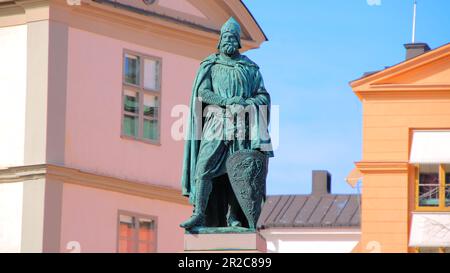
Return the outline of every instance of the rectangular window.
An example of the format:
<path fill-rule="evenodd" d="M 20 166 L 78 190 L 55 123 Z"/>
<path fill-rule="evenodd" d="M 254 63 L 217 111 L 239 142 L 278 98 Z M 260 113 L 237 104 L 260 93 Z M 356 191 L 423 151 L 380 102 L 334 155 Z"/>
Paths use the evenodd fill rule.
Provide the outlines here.
<path fill-rule="evenodd" d="M 161 60 L 158 58 L 135 53 L 127 53 L 124 54 L 123 85 L 123 100 L 122 123 L 122 135 L 124 136 L 159 144 L 160 132 L 160 118 L 161 74 Z"/>
<path fill-rule="evenodd" d="M 450 164 L 419 164 L 417 168 L 416 187 L 417 210 L 429 210 L 433 211 L 442 210 L 450 210 L 450 196 L 449 192 L 450 188 Z"/>
<path fill-rule="evenodd" d="M 119 213 L 118 253 L 151 253 L 156 252 L 156 218 L 152 217 L 135 215 L 127 213 Z"/>
<path fill-rule="evenodd" d="M 439 178 L 439 165 L 424 165 L 419 166 L 419 206 L 424 207 L 439 207 L 439 191 L 440 187 Z"/>

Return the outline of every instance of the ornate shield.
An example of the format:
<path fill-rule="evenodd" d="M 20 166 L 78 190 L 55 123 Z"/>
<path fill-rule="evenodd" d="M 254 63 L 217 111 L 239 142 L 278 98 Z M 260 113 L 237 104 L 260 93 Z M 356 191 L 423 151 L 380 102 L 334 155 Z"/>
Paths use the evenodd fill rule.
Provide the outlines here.
<path fill-rule="evenodd" d="M 228 176 L 234 193 L 248 221 L 249 227 L 253 229 L 255 228 L 261 212 L 263 201 L 265 197 L 266 179 L 268 167 L 268 157 L 261 152 L 254 150 L 242 150 L 234 153 L 228 158 L 226 164 Z"/>

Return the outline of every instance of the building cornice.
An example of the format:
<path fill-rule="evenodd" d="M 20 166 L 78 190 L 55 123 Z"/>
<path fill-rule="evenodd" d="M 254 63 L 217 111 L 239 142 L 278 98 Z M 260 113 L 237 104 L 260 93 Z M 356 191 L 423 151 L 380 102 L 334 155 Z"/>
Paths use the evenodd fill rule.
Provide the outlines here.
<path fill-rule="evenodd" d="M 354 93 L 361 99 L 365 99 L 369 100 L 374 99 L 450 99 L 450 85 L 446 84 L 378 84 L 376 85 L 372 85 L 367 88 L 359 88 L 354 90 Z"/>
<path fill-rule="evenodd" d="M 49 7 L 51 2 L 48 0 L 24 0 L 8 1 L 0 0 L 0 27 L 12 26 L 26 24 L 32 22 L 44 20 L 48 20 L 50 15 Z"/>
<path fill-rule="evenodd" d="M 46 178 L 58 182 L 72 184 L 127 194 L 151 199 L 155 199 L 183 205 L 189 205 L 187 198 L 183 197 L 180 190 L 142 182 L 131 181 L 118 178 L 110 177 L 87 172 L 78 169 L 48 164 L 23 166 L 0 169 L 0 183 L 10 183 L 34 180 Z"/>
<path fill-rule="evenodd" d="M 46 172 L 46 164 L 41 164 L 39 165 L 20 166 L 16 167 L 2 168 L 0 170 L 0 183 L 11 183 L 38 179 L 45 178 Z"/>
<path fill-rule="evenodd" d="M 407 173 L 409 169 L 410 164 L 407 162 L 383 162 L 363 161 L 359 161 L 361 162 L 356 162 L 355 164 L 358 169 L 362 174 L 377 173 Z"/>

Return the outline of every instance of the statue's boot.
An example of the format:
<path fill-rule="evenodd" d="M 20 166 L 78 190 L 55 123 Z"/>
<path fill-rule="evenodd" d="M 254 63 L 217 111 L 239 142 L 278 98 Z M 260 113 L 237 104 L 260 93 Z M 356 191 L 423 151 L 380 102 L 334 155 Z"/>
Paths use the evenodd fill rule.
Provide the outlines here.
<path fill-rule="evenodd" d="M 239 219 L 240 211 L 240 206 L 232 189 L 229 189 L 228 194 L 228 208 L 227 223 L 229 227 L 242 227 L 242 223 Z"/>
<path fill-rule="evenodd" d="M 233 227 L 242 227 L 242 224 L 239 220 L 235 219 L 228 219 L 228 226 Z"/>
<path fill-rule="evenodd" d="M 199 180 L 198 187 L 196 193 L 195 203 L 194 205 L 195 207 L 193 215 L 186 221 L 180 224 L 180 227 L 187 229 L 190 229 L 194 227 L 198 227 L 205 226 L 205 222 L 206 218 L 205 214 L 210 194 L 212 190 L 212 181 L 208 180 Z"/>

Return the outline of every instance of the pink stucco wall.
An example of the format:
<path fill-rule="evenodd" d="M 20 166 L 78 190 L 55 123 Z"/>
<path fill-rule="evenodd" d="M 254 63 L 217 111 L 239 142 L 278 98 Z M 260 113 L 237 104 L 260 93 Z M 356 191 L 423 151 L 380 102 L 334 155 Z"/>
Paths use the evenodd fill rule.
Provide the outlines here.
<path fill-rule="evenodd" d="M 191 212 L 190 207 L 163 201 L 146 199 L 129 195 L 70 184 L 64 184 L 63 193 L 63 197 L 61 227 L 61 252 L 69 252 L 70 246 L 79 245 L 81 252 L 117 252 L 117 243 L 118 211 L 120 210 L 157 217 L 157 252 L 182 252 L 184 248 L 183 238 L 184 234 L 184 230 L 179 228 L 179 224 L 189 216 Z"/>
<path fill-rule="evenodd" d="M 70 27 L 69 32 L 68 57 L 68 73 L 65 162 L 67 166 L 100 174 L 175 188 L 180 188 L 180 181 L 183 147 L 183 141 L 174 141 L 171 136 L 171 125 L 177 119 L 170 116 L 172 107 L 177 104 L 188 104 L 193 80 L 200 61 L 193 59 L 149 48 L 76 29 Z M 121 138 L 122 57 L 124 49 L 162 58 L 161 138 L 159 146 L 132 140 Z"/>

